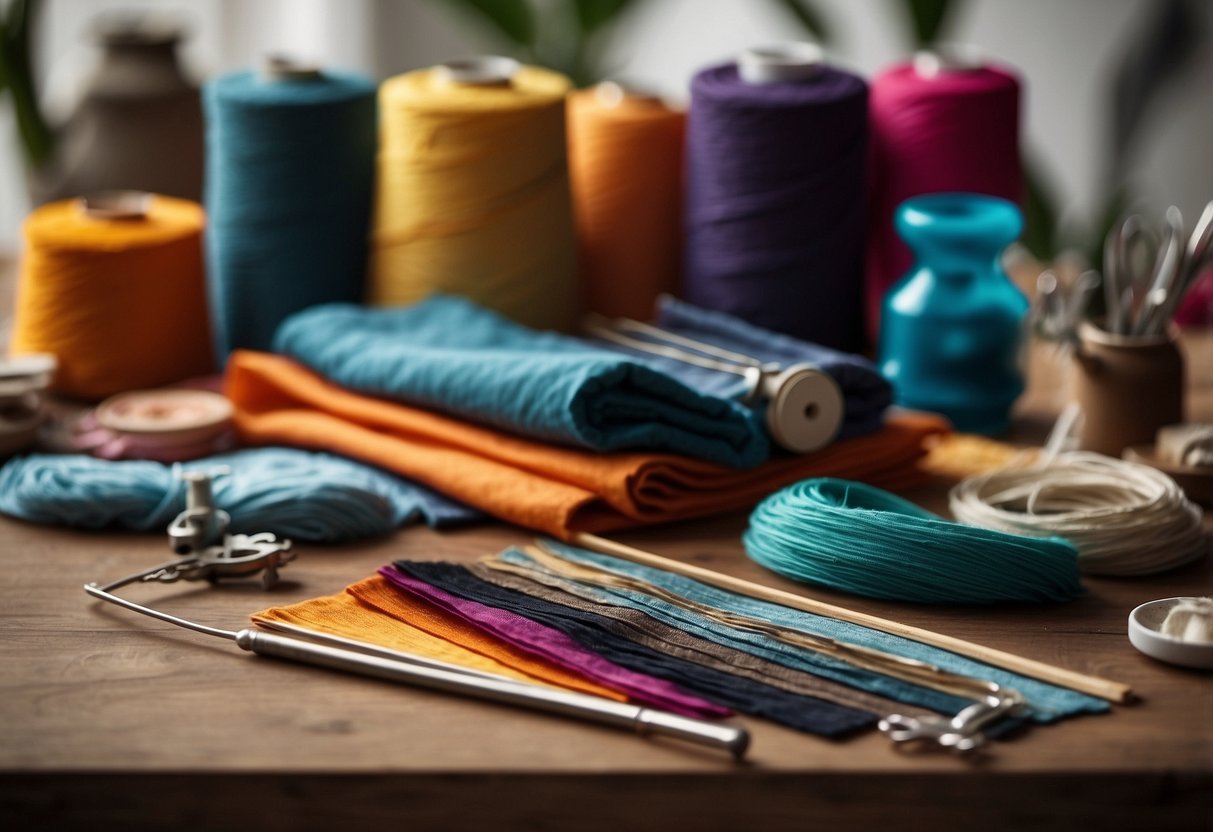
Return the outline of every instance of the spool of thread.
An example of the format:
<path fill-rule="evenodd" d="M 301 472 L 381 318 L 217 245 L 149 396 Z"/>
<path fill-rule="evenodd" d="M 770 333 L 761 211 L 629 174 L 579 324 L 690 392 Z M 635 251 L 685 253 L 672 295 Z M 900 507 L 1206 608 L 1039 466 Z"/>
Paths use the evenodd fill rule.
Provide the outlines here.
<path fill-rule="evenodd" d="M 213 370 L 203 271 L 202 236 L 205 215 L 195 202 L 133 192 L 113 192 L 43 205 L 31 214 L 24 225 L 25 251 L 20 270 L 12 344 L 13 354 L 49 353 L 58 360 L 51 389 L 62 395 L 97 400 L 124 390 L 164 385 Z"/>
<path fill-rule="evenodd" d="M 569 163 L 579 251 L 579 267 L 586 309 L 604 315 L 650 320 L 659 295 L 677 292 L 681 270 L 684 114 L 667 106 L 659 99 L 610 82 L 572 94 L 568 100 Z"/>
<path fill-rule="evenodd" d="M 34 354 L 0 361 L 0 459 L 33 445 L 44 418 L 42 395 L 49 385 L 57 362 L 52 355 Z"/>
<path fill-rule="evenodd" d="M 247 71 L 222 76 L 205 85 L 204 95 L 207 131 L 206 205 L 211 219 L 208 240 L 208 280 L 215 327 L 216 352 L 222 361 L 234 348 L 268 349 L 278 323 L 290 313 L 324 302 L 360 302 L 364 293 L 376 141 L 375 84 L 362 75 L 306 67 L 272 59 L 262 73 Z"/>
<path fill-rule="evenodd" d="M 913 257 L 894 229 L 894 214 L 898 204 L 915 195 L 942 192 L 970 192 L 1000 197 L 1020 204 L 1023 186 L 1019 152 L 1020 82 L 1011 70 L 988 65 L 978 55 L 955 52 L 919 54 L 914 61 L 893 66 L 873 80 L 870 106 L 873 175 L 867 260 L 866 295 L 868 334 L 873 340 L 878 331 L 881 302 L 888 288 L 909 270 Z"/>
<path fill-rule="evenodd" d="M 1075 548 L 1060 538 L 1038 539 L 949 522 L 889 492 L 860 483 L 828 478 L 805 480 L 774 493 L 755 508 L 742 539 L 748 555 L 758 563 L 786 577 L 870 597 L 929 603 L 991 603 L 1003 601 L 1063 601 L 1081 594 Z"/>
<path fill-rule="evenodd" d="M 499 58 L 480 58 L 407 73 L 387 80 L 379 90 L 382 119 L 370 297 L 376 305 L 408 305 L 436 292 L 461 295 L 533 328 L 572 330 L 579 316 L 575 239 L 569 188 L 564 102 L 571 83 L 558 73 Z"/>
<path fill-rule="evenodd" d="M 175 462 L 209 456 L 232 447 L 237 443 L 232 427 L 233 405 L 223 395 L 205 390 L 180 388 L 128 392 L 107 398 L 92 412 L 81 419 L 73 440 L 74 447 L 105 459 L 148 459 L 163 462 Z"/>
<path fill-rule="evenodd" d="M 855 351 L 862 345 L 863 240 L 866 210 L 867 84 L 857 76 L 821 63 L 814 46 L 793 45 L 746 52 L 738 62 L 706 68 L 693 78 L 688 120 L 684 279 L 684 295 L 696 305 L 727 312 L 759 325 L 833 348 Z"/>

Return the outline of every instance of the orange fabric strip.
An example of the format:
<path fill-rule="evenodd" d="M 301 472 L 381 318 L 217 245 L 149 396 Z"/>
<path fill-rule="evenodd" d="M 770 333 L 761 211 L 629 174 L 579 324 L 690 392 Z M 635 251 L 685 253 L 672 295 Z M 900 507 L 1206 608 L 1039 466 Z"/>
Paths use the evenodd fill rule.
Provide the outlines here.
<path fill-rule="evenodd" d="M 531 683 L 539 683 L 625 702 L 626 696 L 495 639 L 458 618 L 422 601 L 406 598 L 381 577 L 375 576 L 353 584 L 342 593 L 308 600 L 287 606 L 266 609 L 250 616 L 255 623 L 282 622 L 353 639 Z"/>
<path fill-rule="evenodd" d="M 807 477 L 826 476 L 860 480 L 892 491 L 922 483 L 926 475 L 917 467 L 926 437 L 948 431 L 947 422 L 929 414 L 896 414 L 878 434 L 842 441 L 812 454 L 777 458 L 754 469 L 740 470 L 676 455 L 655 453 L 600 453 L 549 445 L 405 405 L 354 393 L 331 384 L 310 370 L 283 356 L 243 351 L 232 354 L 227 369 L 226 392 L 237 408 L 235 422 L 242 439 L 249 444 L 284 444 L 334 452 L 395 471 L 508 522 L 567 539 L 579 532 L 595 532 L 679 520 L 750 506 L 774 490 Z"/>

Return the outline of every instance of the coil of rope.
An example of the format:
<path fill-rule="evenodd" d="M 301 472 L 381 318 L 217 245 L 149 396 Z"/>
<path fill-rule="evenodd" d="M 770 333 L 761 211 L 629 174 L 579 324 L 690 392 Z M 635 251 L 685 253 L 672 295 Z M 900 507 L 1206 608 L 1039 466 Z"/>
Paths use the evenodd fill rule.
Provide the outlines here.
<path fill-rule="evenodd" d="M 1174 568 L 1198 558 L 1207 551 L 1208 542 L 1202 527 L 1200 509 L 1188 500 L 1176 482 L 1164 473 L 1144 465 L 1088 452 L 1067 452 L 1037 462 L 967 478 L 953 488 L 949 495 L 950 511 L 959 521 L 981 527 L 1040 537 L 1063 536 L 1077 547 L 1079 568 L 1086 574 L 1125 576 L 1150 574 Z"/>

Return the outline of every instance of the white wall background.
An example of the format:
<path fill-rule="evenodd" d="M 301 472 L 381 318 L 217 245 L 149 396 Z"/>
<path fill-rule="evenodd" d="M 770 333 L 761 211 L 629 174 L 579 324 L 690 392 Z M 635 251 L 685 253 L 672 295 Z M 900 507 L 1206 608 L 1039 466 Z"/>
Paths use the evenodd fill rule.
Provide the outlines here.
<path fill-rule="evenodd" d="M 181 15 L 194 32 L 183 57 L 197 80 L 254 62 L 266 51 L 282 50 L 383 77 L 452 57 L 493 49 L 493 41 L 436 0 L 48 0 L 40 34 L 39 55 L 46 97 L 57 113 L 67 112 L 96 54 L 89 40 L 90 19 L 104 10 L 140 8 Z M 1150 0 L 971 0 L 954 23 L 953 35 L 1020 69 L 1025 79 L 1027 140 L 1046 171 L 1067 218 L 1081 225 L 1101 198 L 1111 68 L 1124 41 L 1142 21 Z M 796 25 L 767 0 L 647 0 L 624 20 L 608 59 L 626 78 L 646 80 L 674 99 L 684 99 L 688 80 L 699 67 L 729 57 L 745 46 L 800 36 Z M 1137 159 L 1136 190 L 1150 211 L 1174 202 L 1191 218 L 1213 194 L 1213 2 L 1200 4 L 1209 38 L 1197 63 L 1152 113 Z M 833 60 L 869 76 L 906 53 L 904 30 L 892 0 L 819 0 L 836 31 Z M 0 104 L 0 251 L 17 246 L 19 223 L 26 210 L 11 114 L 6 103 Z"/>

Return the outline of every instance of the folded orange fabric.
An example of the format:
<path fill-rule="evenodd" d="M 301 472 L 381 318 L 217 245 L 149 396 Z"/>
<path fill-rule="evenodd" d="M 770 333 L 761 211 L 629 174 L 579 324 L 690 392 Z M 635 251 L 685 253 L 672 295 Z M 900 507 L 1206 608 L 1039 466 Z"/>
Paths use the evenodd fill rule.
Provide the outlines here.
<path fill-rule="evenodd" d="M 926 476 L 917 467 L 926 437 L 948 431 L 947 422 L 936 416 L 914 413 L 892 415 L 879 433 L 835 443 L 813 454 L 777 458 L 753 469 L 735 469 L 700 460 L 660 453 L 598 453 L 541 443 L 399 403 L 369 397 L 334 386 L 306 368 L 282 356 L 238 350 L 228 361 L 225 392 L 236 406 L 235 424 L 242 440 L 250 444 L 282 444 L 334 452 L 389 469 L 511 523 L 567 539 L 580 532 L 597 532 L 691 518 L 751 506 L 777 488 L 805 478 L 823 476 L 859 480 L 893 491 L 919 484 Z"/>
<path fill-rule="evenodd" d="M 457 617 L 423 601 L 404 598 L 383 578 L 375 576 L 351 585 L 342 593 L 308 600 L 284 607 L 275 607 L 253 614 L 252 621 L 260 623 L 284 622 L 313 630 L 344 637 L 530 683 L 540 683 L 625 702 L 626 696 L 489 636 Z"/>

